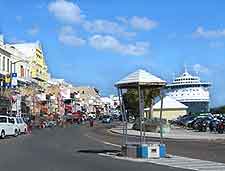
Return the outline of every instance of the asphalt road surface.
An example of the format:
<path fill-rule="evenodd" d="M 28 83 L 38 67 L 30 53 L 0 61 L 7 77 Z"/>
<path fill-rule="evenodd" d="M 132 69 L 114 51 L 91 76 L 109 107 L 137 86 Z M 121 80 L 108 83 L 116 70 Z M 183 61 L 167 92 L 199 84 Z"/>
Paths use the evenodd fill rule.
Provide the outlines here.
<path fill-rule="evenodd" d="M 97 153 L 101 153 L 119 150 L 119 147 L 104 144 L 103 141 L 119 144 L 120 140 L 120 136 L 111 134 L 107 130 L 108 126 L 100 124 L 91 129 L 86 125 L 78 126 L 74 126 L 67 128 L 56 128 L 37 130 L 33 131 L 32 135 L 25 135 L 15 138 L 9 138 L 4 140 L 0 140 L 0 170 L 3 171 L 54 171 L 109 171 L 122 171 L 126 170 L 133 171 L 137 170 L 142 171 L 142 170 L 167 171 L 183 171 L 183 169 L 174 168 L 147 163 L 133 162 L 124 160 L 120 160 L 102 156 Z M 179 147 L 180 142 L 178 144 Z"/>
<path fill-rule="evenodd" d="M 69 171 L 111 171 L 122 171 L 127 170 L 131 171 L 140 170 L 150 170 L 161 171 L 165 170 L 170 171 L 180 171 L 183 169 L 178 169 L 145 163 L 140 163 L 115 159 L 98 155 L 101 152 L 118 150 L 118 148 L 110 145 L 106 145 L 100 141 L 93 138 L 92 134 L 97 128 L 89 128 L 85 126 L 74 126 L 67 128 L 57 128 L 37 130 L 33 131 L 32 135 L 26 135 L 15 138 L 12 137 L 4 140 L 0 140 L 0 170 L 3 171 Z"/>
<path fill-rule="evenodd" d="M 198 159 L 225 163 L 225 141 L 223 140 L 180 140 L 168 139 L 164 139 L 164 142 L 167 146 L 167 152 L 170 154 L 187 157 Z M 108 131 L 111 127 L 115 126 L 118 123 L 114 123 L 110 125 L 98 125 L 98 130 L 97 128 L 91 131 L 91 135 L 99 139 L 103 139 L 108 142 L 115 144 L 120 144 L 121 142 L 121 136 L 117 134 L 113 134 Z M 127 141 L 139 141 L 138 137 L 134 136 L 129 136 Z M 159 138 L 147 138 L 148 143 L 149 142 L 159 142 Z"/>

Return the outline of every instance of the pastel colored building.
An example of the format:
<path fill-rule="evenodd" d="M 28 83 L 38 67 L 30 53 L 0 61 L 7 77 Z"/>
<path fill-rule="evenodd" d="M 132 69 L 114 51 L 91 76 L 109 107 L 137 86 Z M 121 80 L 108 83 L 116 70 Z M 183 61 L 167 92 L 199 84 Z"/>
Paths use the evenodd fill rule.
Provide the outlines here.
<path fill-rule="evenodd" d="M 38 42 L 30 43 L 25 43 L 13 44 L 11 45 L 26 55 L 26 56 L 31 68 L 30 73 L 32 78 L 41 86 L 45 86 L 47 83 L 49 74 L 48 73 L 48 68 L 46 64 L 45 59 L 42 48 L 40 42 L 36 41 Z"/>

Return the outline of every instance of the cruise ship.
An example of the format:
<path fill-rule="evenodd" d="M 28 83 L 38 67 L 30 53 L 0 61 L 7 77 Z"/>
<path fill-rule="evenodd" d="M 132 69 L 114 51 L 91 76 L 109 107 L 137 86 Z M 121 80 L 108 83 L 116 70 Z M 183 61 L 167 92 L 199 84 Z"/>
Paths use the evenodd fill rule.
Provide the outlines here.
<path fill-rule="evenodd" d="M 167 85 L 166 88 L 166 95 L 174 98 L 178 101 L 188 106 L 188 113 L 202 113 L 209 112 L 210 97 L 210 93 L 209 88 L 210 90 L 211 83 L 207 82 L 202 82 L 199 77 L 195 76 L 193 76 L 186 71 L 182 74 L 182 75 L 176 78 L 175 79 L 172 83 Z"/>

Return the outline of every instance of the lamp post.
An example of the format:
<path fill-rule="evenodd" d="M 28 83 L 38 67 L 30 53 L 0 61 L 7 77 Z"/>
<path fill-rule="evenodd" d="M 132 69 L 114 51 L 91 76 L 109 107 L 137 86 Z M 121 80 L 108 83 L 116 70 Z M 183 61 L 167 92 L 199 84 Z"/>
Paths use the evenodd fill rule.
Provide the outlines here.
<path fill-rule="evenodd" d="M 24 62 L 28 63 L 28 61 L 23 59 L 19 60 L 18 60 L 14 62 L 11 62 L 10 67 L 10 78 L 11 80 L 10 81 L 12 85 L 12 73 L 13 75 L 12 68 L 13 64 L 14 66 L 14 74 L 16 72 L 16 68 L 15 64 L 20 62 Z M 10 99 L 11 106 L 10 113 L 12 116 L 12 99 Z M 17 104 L 17 98 L 16 101 L 16 112 L 18 112 L 17 109 L 18 111 Z"/>

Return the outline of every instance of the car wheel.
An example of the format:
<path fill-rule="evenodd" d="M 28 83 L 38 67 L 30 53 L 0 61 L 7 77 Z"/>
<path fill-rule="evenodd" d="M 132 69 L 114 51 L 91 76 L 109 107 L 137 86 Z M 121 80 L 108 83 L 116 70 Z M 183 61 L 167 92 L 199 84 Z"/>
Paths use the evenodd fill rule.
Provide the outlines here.
<path fill-rule="evenodd" d="M 1 138 L 4 139 L 5 137 L 5 131 L 3 129 L 1 132 Z"/>
<path fill-rule="evenodd" d="M 27 129 L 25 127 L 24 132 L 25 135 L 27 133 Z"/>
<path fill-rule="evenodd" d="M 17 137 L 19 133 L 17 129 L 16 129 L 14 133 L 14 136 Z"/>

